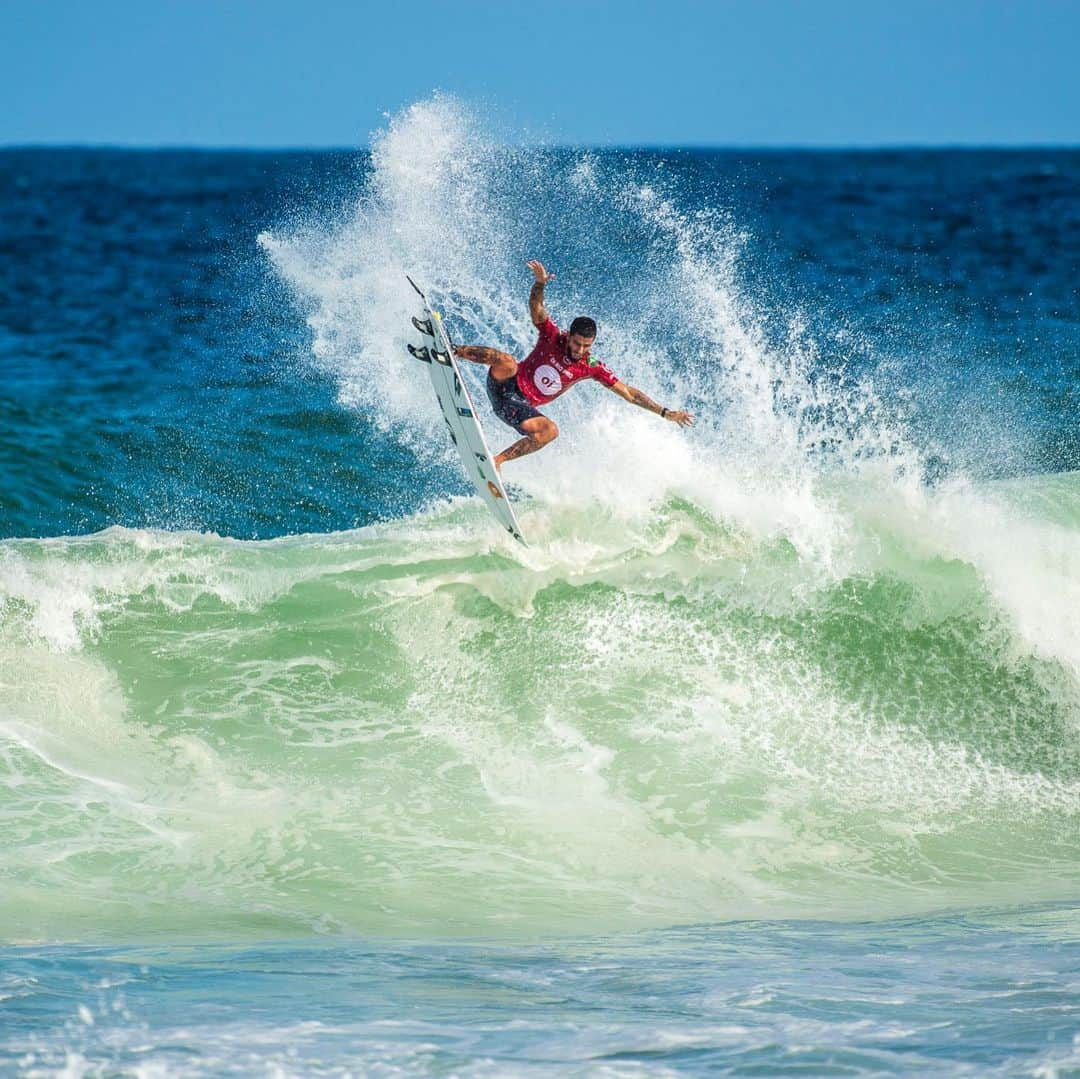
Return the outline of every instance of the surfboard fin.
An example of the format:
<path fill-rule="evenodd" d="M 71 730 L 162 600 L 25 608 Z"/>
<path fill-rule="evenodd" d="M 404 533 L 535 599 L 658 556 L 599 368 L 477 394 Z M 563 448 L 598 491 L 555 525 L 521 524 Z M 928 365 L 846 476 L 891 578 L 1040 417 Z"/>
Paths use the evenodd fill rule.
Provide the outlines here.
<path fill-rule="evenodd" d="M 422 320 L 413 315 L 411 320 L 414 327 L 419 331 L 429 337 L 434 337 L 431 321 L 426 319 Z"/>
<path fill-rule="evenodd" d="M 411 344 L 407 344 L 407 349 L 412 356 L 417 359 L 430 364 L 432 360 L 427 346 L 422 346 L 419 348 Z"/>

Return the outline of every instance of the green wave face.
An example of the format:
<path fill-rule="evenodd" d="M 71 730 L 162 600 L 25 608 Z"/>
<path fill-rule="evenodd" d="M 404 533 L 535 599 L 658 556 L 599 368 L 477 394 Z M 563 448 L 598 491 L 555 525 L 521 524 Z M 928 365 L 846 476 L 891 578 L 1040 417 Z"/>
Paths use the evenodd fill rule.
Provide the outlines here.
<path fill-rule="evenodd" d="M 797 535 L 729 528 L 686 501 L 670 500 L 647 519 L 628 522 L 596 509 L 526 505 L 527 551 L 500 537 L 472 502 L 445 505 L 420 518 L 353 533 L 250 543 L 205 536 L 111 530 L 91 537 L 0 544 L 0 824 L 0 924 L 5 940 L 363 931 L 414 935 L 611 929 L 737 917 L 883 916 L 960 904 L 1045 900 L 1076 893 L 1080 815 L 1080 628 L 1075 625 L 1080 488 L 1076 475 L 982 495 L 956 490 L 900 505 L 897 496 L 837 489 L 819 499 L 837 521 L 832 548 L 800 549 Z"/>

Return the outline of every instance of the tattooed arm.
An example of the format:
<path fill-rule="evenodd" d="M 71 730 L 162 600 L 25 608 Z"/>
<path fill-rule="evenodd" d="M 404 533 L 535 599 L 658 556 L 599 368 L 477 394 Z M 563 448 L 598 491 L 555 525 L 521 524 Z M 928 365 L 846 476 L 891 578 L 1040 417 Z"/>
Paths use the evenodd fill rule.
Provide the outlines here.
<path fill-rule="evenodd" d="M 456 356 L 468 360 L 490 366 L 503 362 L 515 363 L 514 358 L 505 352 L 487 346 L 471 345 L 455 346 L 453 350 Z"/>
<path fill-rule="evenodd" d="M 655 402 L 642 391 L 619 381 L 609 388 L 628 402 L 685 427 L 693 426 L 693 418 L 689 412 L 668 409 Z"/>
<path fill-rule="evenodd" d="M 531 319 L 535 326 L 539 327 L 544 325 L 549 316 L 544 304 L 544 288 L 547 282 L 554 279 L 555 274 L 549 274 L 540 261 L 531 261 L 526 264 L 534 274 L 534 283 L 530 291 L 529 302 Z"/>

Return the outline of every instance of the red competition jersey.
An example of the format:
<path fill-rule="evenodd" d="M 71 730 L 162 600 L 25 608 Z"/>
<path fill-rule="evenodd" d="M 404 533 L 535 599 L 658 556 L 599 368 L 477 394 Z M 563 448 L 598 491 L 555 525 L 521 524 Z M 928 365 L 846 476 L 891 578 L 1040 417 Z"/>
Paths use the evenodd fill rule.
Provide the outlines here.
<path fill-rule="evenodd" d="M 591 361 L 587 353 L 582 360 L 573 361 L 566 352 L 566 337 L 550 317 L 539 328 L 538 342 L 532 351 L 518 367 L 517 384 L 524 396 L 534 405 L 543 405 L 552 401 L 577 381 L 593 378 L 609 388 L 619 381 L 610 370 L 598 361 Z"/>

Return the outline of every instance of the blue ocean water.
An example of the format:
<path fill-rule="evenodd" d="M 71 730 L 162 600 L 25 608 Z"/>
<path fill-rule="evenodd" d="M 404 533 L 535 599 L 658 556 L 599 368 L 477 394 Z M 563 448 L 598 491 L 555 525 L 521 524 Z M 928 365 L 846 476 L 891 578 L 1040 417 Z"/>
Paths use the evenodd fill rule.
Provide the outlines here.
<path fill-rule="evenodd" d="M 1080 150 L 862 152 L 537 149 L 503 145 L 461 104 L 435 97 L 399 113 L 362 153 L 0 150 L 0 777 L 0 1067 L 21 1074 L 1078 1074 L 1077 915 L 1080 802 Z M 683 432 L 587 384 L 551 406 L 562 433 L 544 452 L 507 466 L 529 548 L 503 536 L 468 492 L 421 368 L 406 356 L 411 272 L 435 297 L 455 338 L 523 353 L 530 345 L 528 257 L 556 271 L 547 302 L 558 321 L 589 312 L 601 325 L 595 352 L 625 380 L 698 419 Z M 517 437 L 482 413 L 495 446 Z"/>
<path fill-rule="evenodd" d="M 909 922 L 859 923 L 749 923 L 676 929 L 616 937 L 495 945 L 417 941 L 280 944 L 246 947 L 31 948 L 5 952 L 1 985 L 14 1033 L 0 1049 L 0 1062 L 29 1074 L 400 1074 L 620 1076 L 702 1074 L 761 1075 L 1070 1075 L 1077 1069 L 1075 980 L 1078 957 L 1076 910 L 1047 908 L 1009 916 L 981 913 Z"/>

